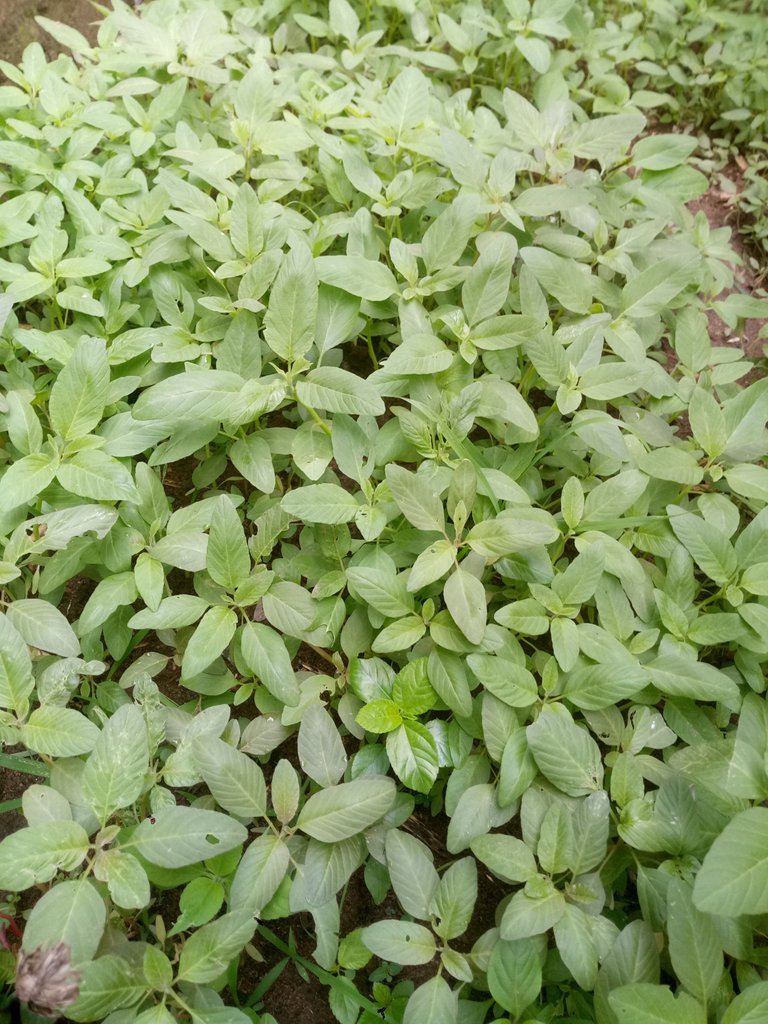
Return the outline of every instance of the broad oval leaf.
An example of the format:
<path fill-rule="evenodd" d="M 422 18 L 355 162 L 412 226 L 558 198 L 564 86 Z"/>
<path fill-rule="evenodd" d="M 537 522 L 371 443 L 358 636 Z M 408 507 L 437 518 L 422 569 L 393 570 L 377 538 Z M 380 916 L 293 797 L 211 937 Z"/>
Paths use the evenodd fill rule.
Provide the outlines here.
<path fill-rule="evenodd" d="M 439 765 L 439 759 L 436 741 L 430 731 L 418 721 L 406 721 L 387 734 L 386 743 L 387 754 L 393 770 L 407 787 L 421 793 L 429 793 L 437 776 Z"/>
<path fill-rule="evenodd" d="M 288 514 L 309 523 L 338 524 L 352 521 L 357 513 L 360 506 L 355 497 L 347 491 L 335 484 L 310 484 L 290 491 L 282 500 L 282 507 Z"/>
<path fill-rule="evenodd" d="M 63 708 L 48 704 L 35 709 L 23 727 L 23 740 L 28 749 L 53 757 L 67 757 L 80 755 L 91 751 L 96 743 L 100 734 L 98 727 L 81 713 L 71 708 Z"/>
<path fill-rule="evenodd" d="M 213 797 L 225 811 L 242 818 L 251 818 L 266 815 L 266 785 L 261 767 L 250 757 L 220 739 L 207 736 L 198 738 L 193 745 L 193 755 L 198 768 Z"/>
<path fill-rule="evenodd" d="M 0 888 L 18 892 L 40 883 L 48 882 L 60 871 L 73 871 L 81 864 L 89 848 L 88 835 L 80 824 L 74 821 L 51 821 L 43 824 L 22 828 L 6 837 L 0 844 Z"/>
<path fill-rule="evenodd" d="M 344 256 L 321 256 L 315 258 L 314 262 L 318 278 L 325 284 L 333 286 L 343 291 L 371 301 L 380 301 L 388 299 L 398 291 L 397 283 L 389 268 L 382 263 L 360 257 Z"/>
<path fill-rule="evenodd" d="M 472 654 L 467 657 L 467 663 L 472 672 L 487 690 L 510 707 L 530 707 L 538 700 L 538 688 L 534 676 L 525 668 L 507 659 L 492 655 Z"/>
<path fill-rule="evenodd" d="M 296 826 L 308 835 L 323 842 L 332 843 L 360 833 L 380 819 L 392 806 L 396 793 L 394 781 L 383 777 L 369 777 L 327 788 L 309 797 L 301 811 Z"/>
<path fill-rule="evenodd" d="M 412 916 L 424 920 L 429 918 L 432 901 L 440 880 L 429 850 L 420 840 L 406 832 L 393 829 L 387 833 L 385 844 L 387 863 L 394 891 L 403 909 Z"/>
<path fill-rule="evenodd" d="M 59 882 L 40 897 L 33 907 L 25 926 L 22 947 L 27 952 L 64 941 L 70 948 L 72 963 L 75 967 L 93 958 L 99 946 L 107 919 L 106 907 L 95 886 L 85 877 L 75 880 Z"/>
<path fill-rule="evenodd" d="M 443 591 L 446 606 L 455 623 L 469 642 L 473 644 L 479 644 L 485 632 L 487 611 L 486 610 L 486 594 L 482 582 L 459 566 L 449 577 Z"/>
<path fill-rule="evenodd" d="M 423 476 L 411 473 L 402 467 L 389 464 L 386 468 L 386 479 L 393 497 L 400 510 L 409 522 L 418 529 L 428 531 L 444 532 L 445 522 L 443 507 L 439 495 L 435 493 L 434 485 Z"/>
<path fill-rule="evenodd" d="M 246 663 L 271 694 L 288 706 L 298 705 L 300 693 L 289 655 L 282 637 L 269 626 L 263 623 L 247 623 L 242 630 L 241 637 L 242 653 Z"/>
<path fill-rule="evenodd" d="M 28 644 L 41 650 L 64 657 L 77 657 L 80 653 L 80 644 L 71 626 L 62 612 L 49 602 L 38 599 L 21 599 L 13 602 L 7 609 L 7 617 Z"/>
<path fill-rule="evenodd" d="M 179 960 L 178 975 L 180 980 L 200 984 L 211 982 L 220 976 L 230 962 L 244 947 L 254 934 L 256 927 L 255 917 L 247 910 L 239 909 L 225 915 L 195 931 L 184 942 Z"/>
<path fill-rule="evenodd" d="M 34 688 L 34 679 L 32 673 L 32 663 L 28 648 L 22 636 L 5 614 L 0 613 L 0 707 L 20 711 L 26 703 L 26 699 Z"/>
<path fill-rule="evenodd" d="M 245 851 L 233 878 L 230 892 L 231 905 L 249 910 L 255 915 L 269 903 L 289 868 L 290 858 L 288 848 L 279 837 L 271 833 L 265 833 L 254 840 Z"/>
<path fill-rule="evenodd" d="M 158 810 L 156 814 L 144 819 L 124 846 L 137 852 L 146 860 L 161 867 L 174 868 L 186 866 L 225 853 L 243 843 L 247 837 L 246 829 L 232 818 L 222 813 L 184 806 L 170 806 Z"/>
<path fill-rule="evenodd" d="M 317 784 L 325 787 L 336 785 L 343 775 L 347 764 L 347 757 L 341 737 L 331 716 L 321 704 L 311 704 L 302 715 L 298 738 L 298 754 L 301 767 Z"/>
<path fill-rule="evenodd" d="M 583 796 L 602 788 L 604 769 L 599 748 L 587 731 L 576 724 L 567 708 L 561 704 L 550 704 L 543 707 L 537 719 L 526 730 L 529 748 L 541 773 L 556 787 L 571 796 Z"/>
<path fill-rule="evenodd" d="M 118 708 L 104 726 L 86 763 L 81 780 L 83 799 L 103 825 L 116 810 L 130 805 L 138 798 L 142 791 L 149 766 L 148 734 L 144 717 L 139 708 L 131 703 Z"/>
<path fill-rule="evenodd" d="M 519 1017 L 523 1010 L 533 1002 L 540 992 L 542 981 L 541 947 L 537 942 L 529 938 L 512 940 L 498 940 L 492 951 L 487 973 L 490 991 L 496 1002 L 515 1017 Z"/>
<path fill-rule="evenodd" d="M 435 939 L 431 931 L 422 925 L 403 921 L 380 921 L 363 929 L 362 940 L 371 952 L 385 960 L 404 965 L 419 965 L 429 963 L 433 958 L 437 950 Z"/>
<path fill-rule="evenodd" d="M 698 910 L 730 917 L 746 914 L 761 914 L 768 911 L 768 808 L 754 807 L 743 811 L 735 816 L 715 840 L 706 855 L 694 885 L 693 900 Z"/>
<path fill-rule="evenodd" d="M 457 1024 L 459 1011 L 458 994 L 454 992 L 444 978 L 438 975 L 416 988 L 408 1000 L 403 1016 L 403 1024 Z"/>
<path fill-rule="evenodd" d="M 57 376 L 50 393 L 49 412 L 52 428 L 65 439 L 79 438 L 91 432 L 100 421 L 108 398 L 109 382 L 109 368 L 105 344 L 101 338 L 83 336 L 66 365 Z"/>
<path fill-rule="evenodd" d="M 333 413 L 344 413 L 352 415 L 380 415 L 384 413 L 385 407 L 381 397 L 372 385 L 364 379 L 338 367 L 319 367 L 312 370 L 296 384 L 296 393 L 300 401 L 311 408 L 323 410 Z"/>
<path fill-rule="evenodd" d="M 638 983 L 617 988 L 609 994 L 608 1000 L 620 1024 L 705 1024 L 706 1014 L 704 1006 L 684 991 L 675 996 L 668 986 L 654 985 L 646 983 Z"/>
<path fill-rule="evenodd" d="M 232 403 L 243 387 L 244 381 L 239 375 L 223 370 L 197 370 L 174 375 L 143 391 L 132 410 L 133 417 L 138 420 L 152 420 L 180 426 L 189 422 L 202 423 L 214 423 L 228 418 L 232 411 Z"/>

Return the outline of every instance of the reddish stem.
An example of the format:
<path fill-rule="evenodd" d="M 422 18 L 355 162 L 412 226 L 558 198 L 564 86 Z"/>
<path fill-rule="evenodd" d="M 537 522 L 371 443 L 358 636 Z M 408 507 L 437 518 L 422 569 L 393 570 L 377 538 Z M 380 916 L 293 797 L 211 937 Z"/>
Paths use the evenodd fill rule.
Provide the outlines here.
<path fill-rule="evenodd" d="M 22 939 L 22 934 L 14 918 L 10 915 L 4 912 L 0 912 L 0 918 L 6 921 L 11 931 L 17 939 Z M 7 941 L 5 929 L 0 929 L 0 941 L 6 948 L 10 948 L 7 943 Z"/>

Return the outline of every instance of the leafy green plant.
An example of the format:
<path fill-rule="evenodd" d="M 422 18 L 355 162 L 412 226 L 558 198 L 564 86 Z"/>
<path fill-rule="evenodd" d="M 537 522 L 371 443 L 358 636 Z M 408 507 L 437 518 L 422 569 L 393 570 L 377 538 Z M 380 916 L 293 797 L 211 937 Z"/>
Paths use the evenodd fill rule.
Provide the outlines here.
<path fill-rule="evenodd" d="M 766 220 L 765 211 L 768 204 L 768 186 L 766 176 L 768 165 L 764 155 L 764 149 L 762 145 L 755 144 L 753 159 L 749 160 L 744 173 L 745 185 L 743 192 L 738 195 L 739 208 L 746 215 L 743 227 L 745 234 L 753 239 L 763 252 L 768 246 L 768 224 Z"/>
<path fill-rule="evenodd" d="M 717 297 L 734 282 L 728 234 L 685 207 L 708 183 L 688 162 L 698 140 L 690 134 L 644 135 L 648 94 L 602 78 L 590 48 L 638 27 L 629 14 L 621 29 L 574 4 L 318 4 L 155 1 L 137 10 L 116 0 L 93 47 L 70 28 L 41 22 L 73 54 L 48 63 L 34 43 L 0 92 L 6 116 L 0 140 L 1 405 L 0 736 L 40 778 L 21 798 L 26 824 L 0 842 L 0 885 L 23 926 L 23 954 L 65 943 L 78 979 L 78 1000 L 61 1008 L 70 1020 L 146 1024 L 271 1021 L 261 1008 L 276 974 L 238 993 L 238 962 L 267 944 L 328 987 L 331 1012 L 344 1024 L 481 1024 L 485 1021 L 757 1021 L 768 990 L 762 946 L 768 891 L 765 681 L 768 579 L 768 390 L 740 349 L 711 346 L 706 311 L 741 320 L 762 308 L 743 296 Z M 300 951 L 265 924 L 303 914 L 314 923 L 314 951 Z M 349 928 L 344 892 L 361 875 L 376 907 Z M 441 855 L 412 833 L 425 816 L 445 826 Z M 489 916 L 478 896 L 489 883 L 501 894 Z"/>

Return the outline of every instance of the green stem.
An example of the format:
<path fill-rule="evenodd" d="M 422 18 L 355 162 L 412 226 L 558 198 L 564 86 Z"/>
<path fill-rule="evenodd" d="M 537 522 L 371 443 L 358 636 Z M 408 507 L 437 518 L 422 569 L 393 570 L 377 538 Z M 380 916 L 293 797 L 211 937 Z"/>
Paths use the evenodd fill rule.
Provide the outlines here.
<path fill-rule="evenodd" d="M 371 335 L 370 325 L 366 332 L 366 340 L 369 356 L 374 370 L 379 370 L 379 363 L 374 350 Z"/>
<path fill-rule="evenodd" d="M 331 436 L 331 430 L 327 424 L 319 415 L 314 408 L 313 408 L 294 395 L 295 401 L 307 411 L 311 417 L 321 428 L 328 436 Z"/>
<path fill-rule="evenodd" d="M 133 635 L 130 643 L 127 649 L 118 661 L 113 662 L 105 679 L 112 679 L 115 673 L 125 662 L 130 655 L 148 634 L 149 629 L 140 630 Z"/>
<path fill-rule="evenodd" d="M 315 975 L 321 982 L 329 987 L 333 986 L 336 980 L 333 974 L 316 965 L 292 950 L 276 935 L 262 924 L 258 924 L 258 932 L 279 951 L 302 966 L 305 970 Z M 379 1018 L 381 1007 L 369 1000 L 356 990 L 354 998 L 360 1008 L 366 1010 Z"/>
<path fill-rule="evenodd" d="M 308 647 L 316 654 L 331 665 L 336 669 L 337 667 L 331 655 L 324 649 L 311 643 L 305 642 L 307 647 Z"/>

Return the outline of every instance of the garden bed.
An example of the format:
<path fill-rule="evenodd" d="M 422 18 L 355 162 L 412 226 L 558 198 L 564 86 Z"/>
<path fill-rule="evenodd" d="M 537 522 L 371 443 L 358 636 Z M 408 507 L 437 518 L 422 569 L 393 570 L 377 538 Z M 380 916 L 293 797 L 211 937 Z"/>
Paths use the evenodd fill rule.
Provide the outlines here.
<path fill-rule="evenodd" d="M 760 251 L 734 233 L 746 151 L 764 132 L 759 20 L 725 1 L 710 22 L 684 10 L 646 25 L 610 4 L 392 5 L 250 5 L 177 0 L 117 4 L 98 51 L 89 5 L 1 4 L 8 66 L 0 131 L 0 578 L 1 909 L 23 929 L 19 991 L 37 1007 L 108 1024 L 287 1024 L 299 1017 L 317 1024 L 488 1024 L 499 1019 L 641 1024 L 757 1021 L 768 994 L 761 944 L 768 904 L 768 723 L 764 698 L 768 627 L 766 307 Z M 79 995 L 63 997 L 37 961 L 52 945 L 74 968 Z"/>

